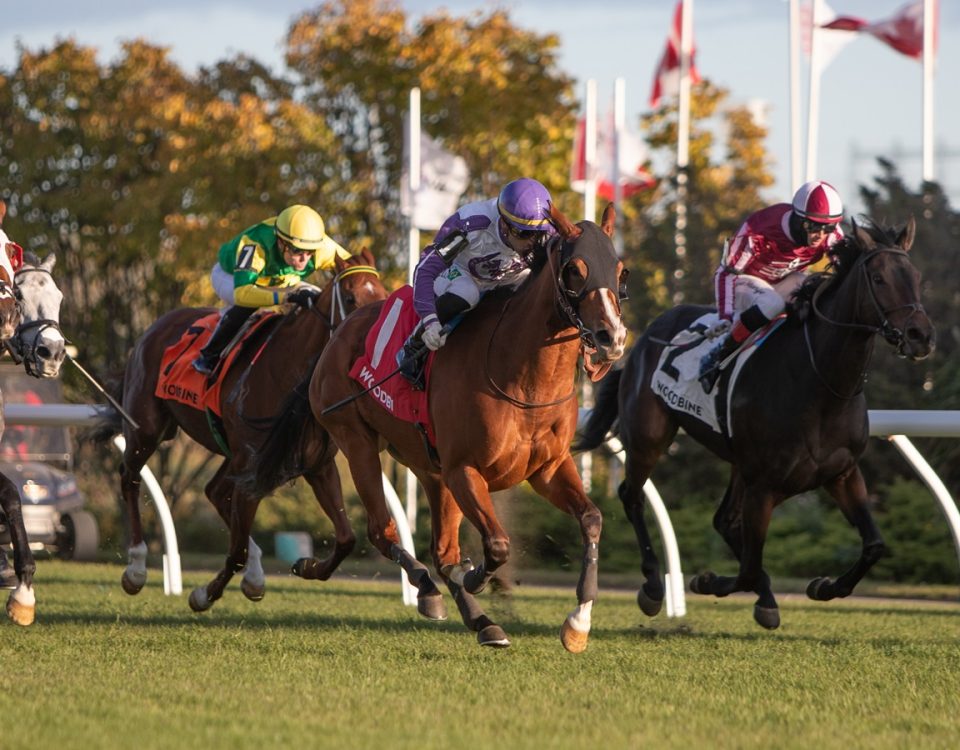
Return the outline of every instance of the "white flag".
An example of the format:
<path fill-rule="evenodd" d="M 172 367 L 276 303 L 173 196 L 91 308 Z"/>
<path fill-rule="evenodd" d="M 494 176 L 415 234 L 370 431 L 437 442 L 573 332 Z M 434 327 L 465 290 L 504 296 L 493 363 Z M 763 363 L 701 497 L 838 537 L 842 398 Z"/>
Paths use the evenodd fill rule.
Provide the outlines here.
<path fill-rule="evenodd" d="M 420 187 L 415 191 L 410 190 L 408 170 L 409 158 L 406 145 L 410 138 L 404 138 L 405 148 L 403 177 L 401 187 L 401 209 L 404 216 L 409 217 L 414 227 L 426 230 L 438 229 L 458 208 L 460 199 L 469 182 L 469 172 L 464 159 L 447 151 L 441 144 L 421 130 L 420 137 Z"/>

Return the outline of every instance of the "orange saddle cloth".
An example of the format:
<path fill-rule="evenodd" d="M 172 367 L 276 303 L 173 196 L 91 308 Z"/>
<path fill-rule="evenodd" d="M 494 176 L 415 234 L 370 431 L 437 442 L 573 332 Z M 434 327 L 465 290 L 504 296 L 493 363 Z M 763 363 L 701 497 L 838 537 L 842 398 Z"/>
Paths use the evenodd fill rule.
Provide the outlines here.
<path fill-rule="evenodd" d="M 385 302 L 378 319 L 366 336 L 364 355 L 357 359 L 350 371 L 350 376 L 366 388 L 374 386 L 367 395 L 371 397 L 395 417 L 417 425 L 423 429 L 432 445 L 436 445 L 435 437 L 429 414 L 427 393 L 429 389 L 430 373 L 435 353 L 431 352 L 427 359 L 425 377 L 425 391 L 416 390 L 397 370 L 397 356 L 407 338 L 420 322 L 412 303 L 413 289 L 407 284 L 391 294 Z"/>
<path fill-rule="evenodd" d="M 209 339 L 219 320 L 219 313 L 214 313 L 200 318 L 187 329 L 178 341 L 165 350 L 160 365 L 160 373 L 155 393 L 158 398 L 175 401 L 202 411 L 208 409 L 219 417 L 222 416 L 220 402 L 222 383 L 226 374 L 244 347 L 244 343 L 269 320 L 276 318 L 280 313 L 269 312 L 255 317 L 247 329 L 242 339 L 226 353 L 221 366 L 215 371 L 213 380 L 195 370 L 191 365 Z M 250 364 L 254 362 L 261 352 L 257 351 L 251 359 Z"/>

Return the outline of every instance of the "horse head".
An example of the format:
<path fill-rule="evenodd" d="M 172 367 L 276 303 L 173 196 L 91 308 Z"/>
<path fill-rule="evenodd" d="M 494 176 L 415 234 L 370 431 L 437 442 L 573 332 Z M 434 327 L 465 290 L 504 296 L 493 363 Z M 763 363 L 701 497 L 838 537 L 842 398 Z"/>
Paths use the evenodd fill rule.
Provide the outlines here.
<path fill-rule="evenodd" d="M 21 269 L 14 274 L 14 281 L 22 318 L 10 343 L 17 357 L 23 360 L 27 373 L 35 377 L 50 378 L 57 376 L 66 354 L 66 341 L 60 329 L 59 316 L 63 295 L 52 277 L 52 270 L 56 261 L 55 255 L 51 254 L 42 263 L 34 255 L 27 255 Z"/>
<path fill-rule="evenodd" d="M 375 266 L 375 259 L 369 248 L 365 248 L 358 254 L 347 259 L 335 258 L 335 276 L 317 300 L 317 309 L 333 328 L 348 315 L 359 307 L 386 299 L 388 294 L 380 279 L 380 275 Z"/>
<path fill-rule="evenodd" d="M 599 379 L 624 352 L 627 331 L 622 319 L 621 300 L 625 298 L 625 280 L 628 272 L 617 257 L 612 241 L 615 221 L 615 211 L 612 203 L 604 210 L 600 226 L 589 220 L 574 224 L 553 205 L 550 210 L 551 218 L 558 232 L 562 245 L 560 255 L 560 268 L 557 277 L 559 306 L 568 322 L 578 328 L 583 345 L 585 369 L 593 380 Z"/>
<path fill-rule="evenodd" d="M 21 310 L 12 281 L 7 272 L 6 268 L 0 267 L 0 342 L 6 342 L 14 336 L 17 328 L 21 321 Z"/>
<path fill-rule="evenodd" d="M 861 282 L 865 285 L 867 293 L 861 303 L 864 308 L 860 314 L 861 320 L 875 326 L 884 339 L 896 349 L 898 355 L 914 360 L 920 360 L 930 355 L 936 345 L 934 328 L 920 300 L 920 274 L 911 261 L 908 253 L 914 241 L 916 226 L 914 218 L 910 217 L 906 225 L 898 231 L 883 229 L 871 223 L 862 226 L 853 221 L 853 240 L 861 251 L 855 265 L 862 275 Z"/>

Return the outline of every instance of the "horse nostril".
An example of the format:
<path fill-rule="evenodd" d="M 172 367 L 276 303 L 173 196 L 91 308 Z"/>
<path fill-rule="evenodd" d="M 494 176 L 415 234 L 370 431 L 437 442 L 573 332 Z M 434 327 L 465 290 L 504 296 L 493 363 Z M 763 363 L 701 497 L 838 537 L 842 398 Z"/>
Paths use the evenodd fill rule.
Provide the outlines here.
<path fill-rule="evenodd" d="M 595 333 L 594 337 L 598 345 L 605 348 L 609 346 L 614 342 L 610 334 L 607 330 L 603 329 Z"/>

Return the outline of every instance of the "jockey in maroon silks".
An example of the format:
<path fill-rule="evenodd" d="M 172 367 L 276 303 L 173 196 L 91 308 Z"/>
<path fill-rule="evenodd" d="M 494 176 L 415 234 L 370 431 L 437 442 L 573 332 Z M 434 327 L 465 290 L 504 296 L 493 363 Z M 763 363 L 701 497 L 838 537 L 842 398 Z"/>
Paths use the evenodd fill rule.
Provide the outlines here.
<path fill-rule="evenodd" d="M 422 388 L 422 365 L 427 350 L 435 351 L 444 345 L 449 331 L 444 326 L 459 315 L 475 307 L 485 292 L 504 286 L 515 288 L 530 274 L 530 264 L 535 253 L 555 230 L 549 219 L 551 196 L 542 183 L 530 178 L 521 178 L 506 184 L 497 198 L 465 205 L 444 222 L 431 245 L 426 248 L 415 270 L 413 304 L 422 324 L 406 343 L 398 358 L 401 374 L 417 387 Z"/>
<path fill-rule="evenodd" d="M 822 259 L 843 236 L 839 223 L 843 213 L 842 201 L 835 188 L 824 181 L 810 181 L 801 186 L 794 196 L 791 204 L 781 203 L 760 210 L 748 217 L 734 238 L 728 242 L 715 275 L 715 284 L 718 312 L 721 319 L 733 323 L 729 333 L 703 357 L 700 367 L 700 382 L 706 392 L 710 392 L 716 383 L 722 363 L 733 354 L 750 335 L 784 311 L 788 299 L 807 277 L 803 270 Z"/>

